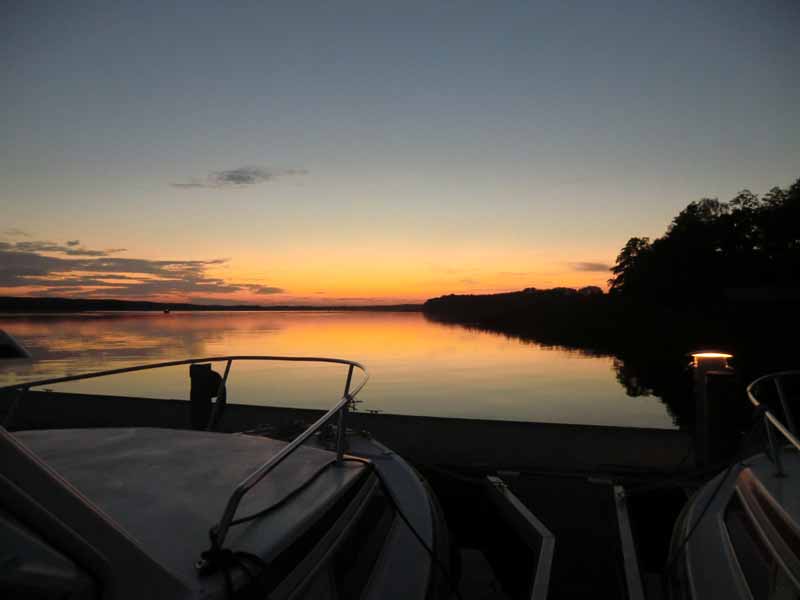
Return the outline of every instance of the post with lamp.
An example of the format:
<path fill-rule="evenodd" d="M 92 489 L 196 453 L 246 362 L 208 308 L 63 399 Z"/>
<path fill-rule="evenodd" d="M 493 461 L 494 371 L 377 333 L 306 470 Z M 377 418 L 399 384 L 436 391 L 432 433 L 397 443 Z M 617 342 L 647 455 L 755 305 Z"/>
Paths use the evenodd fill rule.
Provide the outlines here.
<path fill-rule="evenodd" d="M 736 450 L 737 443 L 735 422 L 738 414 L 736 403 L 736 380 L 734 371 L 729 362 L 733 356 L 729 353 L 713 351 L 698 351 L 692 353 L 693 393 L 695 404 L 695 459 L 698 466 L 706 466 L 720 462 L 730 457 Z"/>

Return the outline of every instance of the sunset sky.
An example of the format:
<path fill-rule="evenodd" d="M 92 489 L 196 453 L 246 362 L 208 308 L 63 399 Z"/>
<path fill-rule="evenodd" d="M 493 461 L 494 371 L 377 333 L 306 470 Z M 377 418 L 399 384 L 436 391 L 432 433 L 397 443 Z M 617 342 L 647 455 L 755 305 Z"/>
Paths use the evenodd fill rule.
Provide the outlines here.
<path fill-rule="evenodd" d="M 690 201 L 709 196 L 727 200 L 744 187 L 760 193 L 800 178 L 800 1 L 654 2 L 289 2 L 3 2 L 0 6 L 0 94 L 0 294 L 313 304 L 354 304 L 417 301 L 445 293 L 484 293 L 534 287 L 605 285 L 608 267 L 629 236 L 661 236 L 673 216 Z"/>

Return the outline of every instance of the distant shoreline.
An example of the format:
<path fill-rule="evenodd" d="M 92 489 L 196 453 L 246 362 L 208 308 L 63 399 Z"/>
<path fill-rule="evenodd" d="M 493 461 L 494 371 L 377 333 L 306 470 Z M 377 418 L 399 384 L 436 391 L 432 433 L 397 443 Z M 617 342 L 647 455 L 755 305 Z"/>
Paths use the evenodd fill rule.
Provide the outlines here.
<path fill-rule="evenodd" d="M 112 299 L 78 299 L 47 297 L 0 297 L 0 313 L 51 313 L 55 312 L 74 313 L 100 311 L 177 312 L 218 311 L 262 311 L 266 312 L 275 311 L 368 311 L 417 312 L 422 310 L 422 304 L 373 305 L 225 305 L 136 301 Z"/>

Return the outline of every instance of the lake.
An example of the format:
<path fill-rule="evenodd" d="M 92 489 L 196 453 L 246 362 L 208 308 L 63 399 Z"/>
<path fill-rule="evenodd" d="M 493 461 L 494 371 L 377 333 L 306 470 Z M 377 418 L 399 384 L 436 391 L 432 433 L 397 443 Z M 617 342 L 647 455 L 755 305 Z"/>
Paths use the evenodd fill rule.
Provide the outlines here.
<path fill-rule="evenodd" d="M 617 379 L 614 359 L 565 349 L 547 347 L 498 334 L 434 322 L 417 312 L 298 312 L 85 313 L 70 315 L 0 315 L 0 328 L 12 334 L 30 350 L 35 359 L 0 361 L 0 385 L 145 363 L 223 355 L 308 355 L 346 358 L 362 362 L 370 370 L 370 381 L 359 397 L 358 409 L 398 414 L 661 428 L 676 428 L 663 402 L 653 395 L 628 396 Z M 342 394 L 345 366 L 296 363 L 253 363 L 234 362 L 228 385 L 228 402 L 319 408 L 330 407 Z M 56 390 L 149 397 L 189 399 L 188 367 L 183 366 L 50 387 Z M 213 367 L 221 373 L 225 364 Z"/>

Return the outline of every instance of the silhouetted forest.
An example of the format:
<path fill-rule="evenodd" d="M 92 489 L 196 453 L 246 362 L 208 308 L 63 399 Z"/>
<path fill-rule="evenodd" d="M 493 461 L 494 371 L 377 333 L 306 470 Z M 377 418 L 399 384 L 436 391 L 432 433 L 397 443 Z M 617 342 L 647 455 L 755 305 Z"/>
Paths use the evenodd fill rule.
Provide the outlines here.
<path fill-rule="evenodd" d="M 682 308 L 690 306 L 741 300 L 798 300 L 798 282 L 800 278 L 800 178 L 786 190 L 776 187 L 760 197 L 745 189 L 727 203 L 707 197 L 690 204 L 674 218 L 665 235 L 651 242 L 647 237 L 633 237 L 623 247 L 612 270 L 613 276 L 609 281 L 609 292 Z"/>
<path fill-rule="evenodd" d="M 512 293 L 485 295 L 449 295 L 429 300 L 422 306 L 427 318 L 500 332 L 536 343 L 576 349 L 587 353 L 613 356 L 618 379 L 630 395 L 654 394 L 665 400 L 678 425 L 690 429 L 694 411 L 688 396 L 688 352 L 699 349 L 730 350 L 743 383 L 766 372 L 799 366 L 796 348 L 800 328 L 800 179 L 787 189 L 775 188 L 760 197 L 745 189 L 728 202 L 707 198 L 691 203 L 675 217 L 663 236 L 655 240 L 634 236 L 623 246 L 611 271 L 608 294 L 597 288 L 539 290 L 532 288 Z"/>

